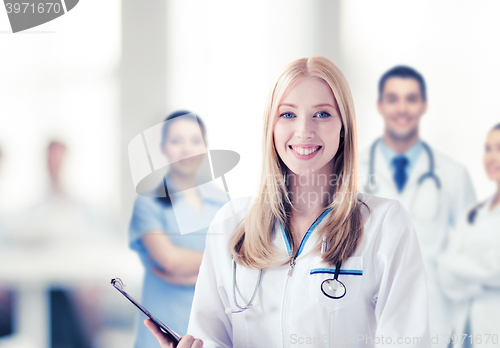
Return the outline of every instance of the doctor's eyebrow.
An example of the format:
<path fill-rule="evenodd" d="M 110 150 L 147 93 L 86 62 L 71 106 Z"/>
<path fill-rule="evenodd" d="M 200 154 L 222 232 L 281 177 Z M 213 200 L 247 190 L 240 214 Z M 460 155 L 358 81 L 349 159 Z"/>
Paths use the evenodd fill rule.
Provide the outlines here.
<path fill-rule="evenodd" d="M 293 104 L 283 103 L 279 105 L 279 107 L 286 106 L 294 108 L 297 108 L 297 106 Z"/>
<path fill-rule="evenodd" d="M 336 107 L 333 105 L 326 103 L 321 103 L 323 104 L 318 104 L 313 106 L 313 108 L 315 108 L 327 106 L 335 109 Z"/>
<path fill-rule="evenodd" d="M 419 93 L 409 93 L 411 94 L 403 95 L 401 97 L 404 98 L 421 98 L 421 94 Z M 383 97 L 394 98 L 396 98 L 400 97 L 397 93 L 392 92 L 388 92 L 384 94 Z"/>
<path fill-rule="evenodd" d="M 315 108 L 327 106 L 335 109 L 336 107 L 328 103 L 321 103 L 323 104 L 318 104 L 311 107 Z M 298 108 L 297 107 L 295 104 L 283 103 L 279 105 L 279 107 L 286 106 L 294 108 Z"/>

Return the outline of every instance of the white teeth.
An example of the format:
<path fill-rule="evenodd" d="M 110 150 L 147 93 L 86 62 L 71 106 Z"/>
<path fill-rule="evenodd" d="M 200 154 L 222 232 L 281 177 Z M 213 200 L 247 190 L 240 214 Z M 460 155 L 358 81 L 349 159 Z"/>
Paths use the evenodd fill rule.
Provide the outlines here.
<path fill-rule="evenodd" d="M 315 147 L 311 148 L 311 147 L 306 148 L 298 147 L 292 147 L 292 149 L 302 155 L 308 155 L 318 150 L 321 147 L 317 146 L 319 147 Z"/>

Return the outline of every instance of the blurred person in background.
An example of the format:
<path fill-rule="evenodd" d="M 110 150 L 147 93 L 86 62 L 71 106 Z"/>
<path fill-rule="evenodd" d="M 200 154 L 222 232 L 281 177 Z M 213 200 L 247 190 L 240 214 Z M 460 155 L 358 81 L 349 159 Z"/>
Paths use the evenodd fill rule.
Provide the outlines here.
<path fill-rule="evenodd" d="M 14 295 L 12 290 L 4 287 L 0 287 L 0 339 L 5 336 L 11 335 L 13 332 L 13 307 Z M 4 239 L 7 233 L 5 224 L 3 220 L 2 212 L 0 210 L 0 244 L 0 248 L 4 247 Z M 2 151 L 0 147 L 0 174 L 2 170 Z"/>
<path fill-rule="evenodd" d="M 48 146 L 47 153 L 47 160 L 51 189 L 54 194 L 62 194 L 61 173 L 61 169 L 63 162 L 64 157 L 66 153 L 66 146 L 64 143 L 57 141 L 51 141 Z"/>
<path fill-rule="evenodd" d="M 13 306 L 14 296 L 13 292 L 9 288 L 0 287 L 0 339 L 13 333 Z"/>
<path fill-rule="evenodd" d="M 148 309 L 159 319 L 173 330 L 182 335 L 186 334 L 190 311 L 194 294 L 194 289 L 205 246 L 206 231 L 216 213 L 227 200 L 226 194 L 209 183 L 197 187 L 196 183 L 202 156 L 194 156 L 206 152 L 206 131 L 202 120 L 186 111 L 179 111 L 171 114 L 164 120 L 160 146 L 169 163 L 168 172 L 158 190 L 164 190 L 167 196 L 163 197 L 159 194 L 154 197 L 137 196 L 134 207 L 129 229 L 130 247 L 139 253 L 145 269 L 141 304 Z M 139 320 L 135 348 L 157 347 L 158 343 L 155 337 L 142 323 L 146 317 L 141 313 Z M 195 226 L 203 225 L 204 229 L 182 236 L 178 222 L 179 217 Z"/>
<path fill-rule="evenodd" d="M 103 244 L 113 242 L 113 233 L 116 229 L 111 219 L 94 207 L 73 196 L 64 184 L 64 168 L 68 153 L 67 144 L 58 140 L 51 140 L 46 149 L 46 168 L 48 175 L 47 191 L 18 220 L 19 226 L 14 226 L 15 233 L 9 234 L 8 244 L 26 255 L 36 253 L 45 258 L 39 263 L 43 265 L 48 259 L 57 261 L 57 269 L 45 271 L 41 269 L 39 273 L 39 284 L 47 286 L 49 306 L 50 340 L 52 348 L 90 348 L 102 329 L 105 317 L 100 305 L 103 297 L 103 288 L 89 283 L 90 276 L 78 273 L 88 264 L 87 259 L 76 256 L 74 252 L 78 250 L 88 250 L 88 257 L 97 258 L 95 248 Z M 75 284 L 74 288 L 66 284 Z M 26 286 L 24 281 L 20 286 Z"/>
<path fill-rule="evenodd" d="M 2 243 L 4 238 L 6 237 L 6 228 L 3 213 L 4 212 L 0 211 L 0 243 Z M 0 180 L 3 168 L 3 162 L 2 164 L 3 156 L 2 149 L 0 146 Z M 1 201 L 3 197 L 1 190 L 0 191 L 0 199 Z"/>
<path fill-rule="evenodd" d="M 427 144 L 420 138 L 419 129 L 420 121 L 427 109 L 427 99 L 425 82 L 421 74 L 412 68 L 404 66 L 397 66 L 384 73 L 379 82 L 377 107 L 384 120 L 385 126 L 383 136 L 375 141 L 370 148 L 360 153 L 360 184 L 361 190 L 368 193 L 401 201 L 410 214 L 415 225 L 426 268 L 426 273 L 429 297 L 429 311 L 432 343 L 434 347 L 445 347 L 444 334 L 450 334 L 453 314 L 451 302 L 444 295 L 439 287 L 436 271 L 436 259 L 446 245 L 450 227 L 455 226 L 460 213 L 477 201 L 472 183 L 465 167 Z"/>
<path fill-rule="evenodd" d="M 0 213 L 0 243 L 2 243 L 6 233 L 5 228 L 6 230 L 5 224 L 3 220 L 4 218 L 1 210 Z M 2 157 L 3 155 L 1 147 L 0 150 L 0 174 L 1 176 L 2 168 Z M 0 190 L 0 199 L 2 199 L 2 193 Z"/>
<path fill-rule="evenodd" d="M 57 140 L 51 140 L 47 147 L 46 158 L 48 177 L 48 188 L 40 199 L 30 207 L 22 234 L 17 237 L 22 239 L 20 242 L 43 247 L 57 248 L 67 245 L 77 245 L 81 243 L 90 244 L 98 242 L 107 242 L 113 239 L 113 234 L 117 229 L 115 223 L 104 213 L 97 208 L 72 195 L 65 185 L 63 175 L 68 149 L 64 142 Z"/>
<path fill-rule="evenodd" d="M 66 191 L 63 186 L 61 173 L 67 149 L 65 144 L 56 140 L 52 140 L 47 147 L 47 168 L 49 176 L 49 191 L 44 201 L 33 209 L 38 218 L 43 215 L 45 230 L 39 237 L 44 239 L 46 243 L 58 245 L 77 242 L 81 237 L 76 237 L 74 232 L 78 232 L 79 209 L 78 204 Z M 49 293 L 50 299 L 51 323 L 51 339 L 53 348 L 74 347 L 90 347 L 93 334 L 88 328 L 91 321 L 88 314 L 93 313 L 83 306 L 79 306 L 77 297 L 70 289 L 52 288 Z"/>
<path fill-rule="evenodd" d="M 484 156 L 484 164 L 486 173 L 489 179 L 497 184 L 496 191 L 489 198 L 466 211 L 460 218 L 455 232 L 452 236 L 448 247 L 439 259 L 438 266 L 439 277 L 445 294 L 454 301 L 457 307 L 454 323 L 455 344 L 460 347 L 463 341 L 464 346 L 481 347 L 497 347 L 499 343 L 500 331 L 500 124 L 496 124 L 487 135 Z"/>

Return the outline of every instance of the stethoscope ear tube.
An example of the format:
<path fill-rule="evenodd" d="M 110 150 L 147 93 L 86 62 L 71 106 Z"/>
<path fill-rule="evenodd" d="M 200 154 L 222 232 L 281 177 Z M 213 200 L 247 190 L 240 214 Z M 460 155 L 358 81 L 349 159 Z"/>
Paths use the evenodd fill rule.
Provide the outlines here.
<path fill-rule="evenodd" d="M 370 148 L 368 175 L 367 181 L 364 188 L 367 193 L 374 194 L 378 189 L 378 185 L 372 182 L 372 177 L 374 176 L 375 166 L 376 147 L 382 140 L 382 138 L 378 138 L 378 139 L 374 141 Z M 420 176 L 417 182 L 419 186 L 421 185 L 424 180 L 428 178 L 432 179 L 435 183 L 438 190 L 442 189 L 441 188 L 441 183 L 439 179 L 435 173 L 435 165 L 434 156 L 428 144 L 421 140 L 421 144 L 424 150 L 427 154 L 429 161 L 429 167 L 427 172 Z"/>

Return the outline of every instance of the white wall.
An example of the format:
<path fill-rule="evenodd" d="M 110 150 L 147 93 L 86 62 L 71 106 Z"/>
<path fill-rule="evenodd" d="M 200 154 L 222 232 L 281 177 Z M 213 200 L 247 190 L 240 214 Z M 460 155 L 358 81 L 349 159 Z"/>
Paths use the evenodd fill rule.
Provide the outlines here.
<path fill-rule="evenodd" d="M 241 156 L 240 164 L 226 175 L 229 191 L 233 196 L 245 196 L 253 194 L 257 184 L 261 159 L 261 140 L 263 111 L 268 92 L 274 79 L 286 64 L 298 58 L 322 53 L 318 23 L 321 7 L 328 6 L 328 2 L 320 1 L 279 0 L 275 1 L 258 0 L 253 2 L 188 0 L 169 2 L 167 18 L 167 103 L 169 110 L 186 109 L 197 113 L 206 123 L 210 149 L 226 149 L 238 152 Z M 335 21 L 330 27 L 335 27 Z"/>
<path fill-rule="evenodd" d="M 421 130 L 422 138 L 467 166 L 472 176 L 479 200 L 492 194 L 495 186 L 487 180 L 482 163 L 482 157 L 486 133 L 492 126 L 500 121 L 500 48 L 498 44 L 500 1 L 458 1 L 452 0 L 430 1 L 399 1 L 395 0 L 359 1 L 341 1 L 341 27 L 342 67 L 350 82 L 355 101 L 358 121 L 359 144 L 361 149 L 370 145 L 374 138 L 382 133 L 383 123 L 375 108 L 378 80 L 385 71 L 396 65 L 402 64 L 412 66 L 423 74 L 427 84 L 429 109 L 422 119 Z"/>

